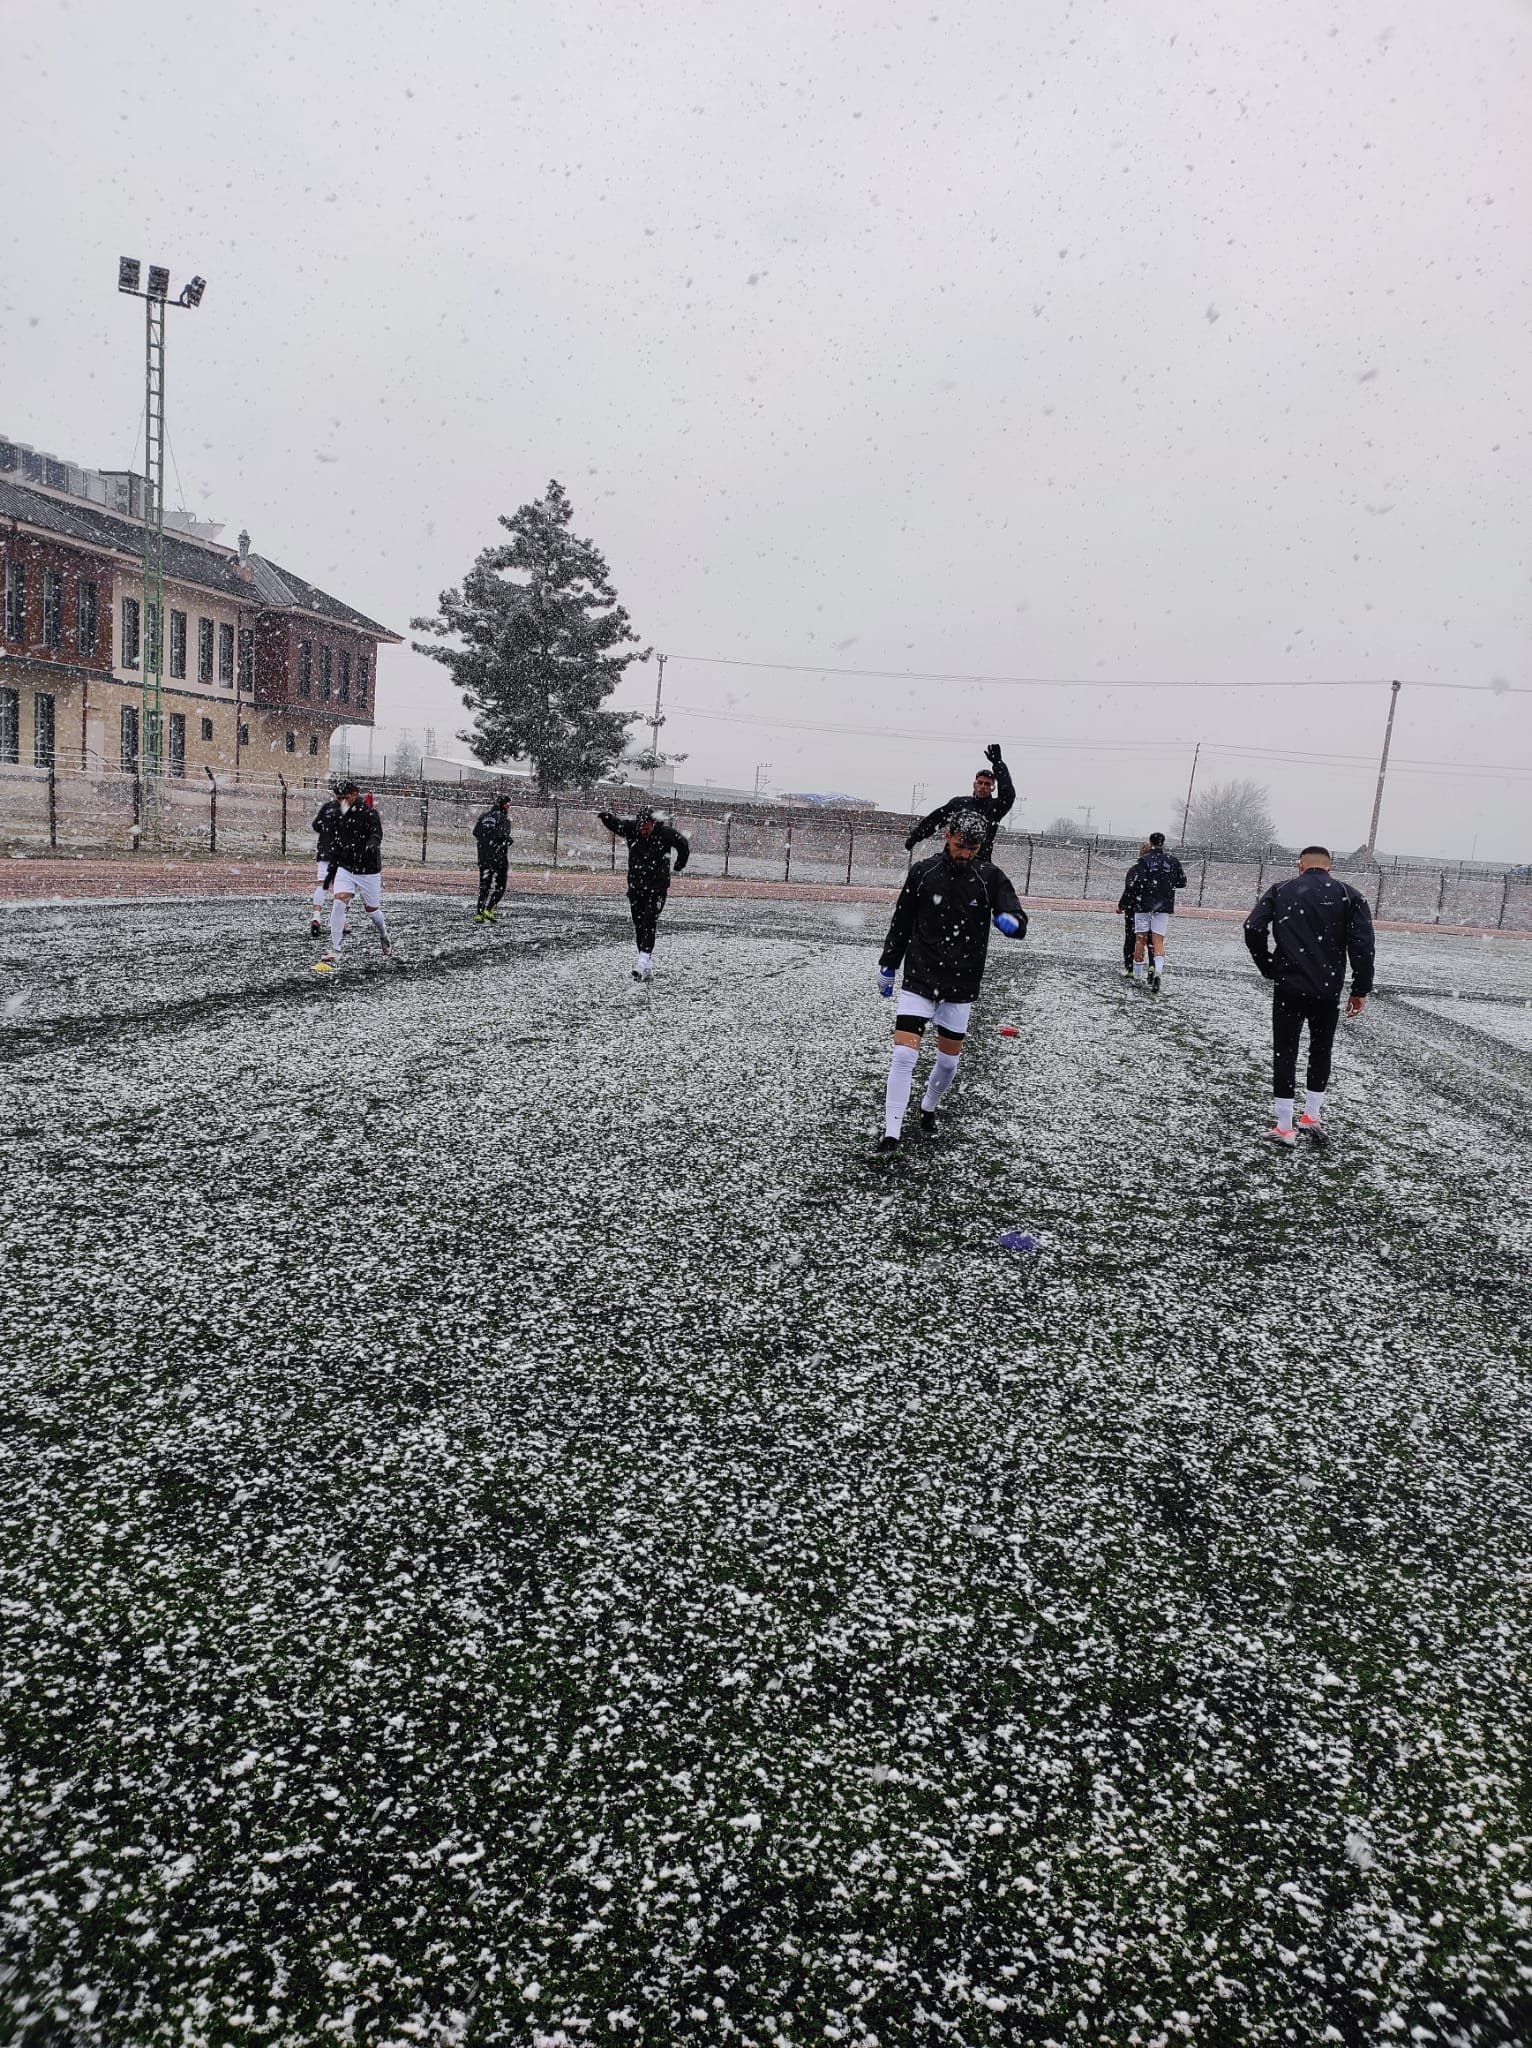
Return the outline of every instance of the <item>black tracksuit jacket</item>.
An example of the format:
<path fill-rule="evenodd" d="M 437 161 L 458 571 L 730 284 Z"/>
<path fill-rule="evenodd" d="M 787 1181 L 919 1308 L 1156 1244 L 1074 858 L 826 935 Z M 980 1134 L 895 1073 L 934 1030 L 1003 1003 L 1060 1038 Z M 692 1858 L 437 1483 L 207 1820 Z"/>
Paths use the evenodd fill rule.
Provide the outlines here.
<path fill-rule="evenodd" d="M 1142 855 L 1129 872 L 1124 892 L 1132 909 L 1140 913 L 1174 913 L 1176 890 L 1188 887 L 1187 876 L 1178 858 L 1163 849 L 1152 849 L 1148 854 Z"/>
<path fill-rule="evenodd" d="M 312 822 L 312 828 L 317 835 L 316 852 L 316 862 L 330 862 L 336 859 L 336 833 L 341 813 L 341 809 L 338 799 L 330 798 L 320 806 Z"/>
<path fill-rule="evenodd" d="M 675 852 L 675 873 L 679 874 L 687 865 L 690 850 L 688 838 L 656 820 L 650 834 L 641 834 L 637 821 L 623 819 L 610 812 L 597 812 L 600 823 L 628 844 L 628 895 L 663 901 L 668 892 L 672 872 L 668 856 Z"/>
<path fill-rule="evenodd" d="M 945 829 L 952 819 L 964 812 L 976 812 L 988 821 L 988 832 L 979 857 L 987 861 L 991 858 L 994 840 L 1000 822 L 1014 806 L 1016 793 L 1010 772 L 1003 760 L 995 764 L 997 792 L 988 798 L 971 795 L 952 798 L 921 819 L 911 830 L 905 842 L 906 849 L 911 850 L 922 841 Z"/>
<path fill-rule="evenodd" d="M 1374 986 L 1375 937 L 1370 906 L 1363 894 L 1325 869 L 1313 868 L 1273 885 L 1265 892 L 1244 923 L 1245 943 L 1262 975 L 1286 989 L 1324 1002 L 1340 1002 L 1348 959 L 1352 970 L 1352 994 L 1366 997 Z"/>
<path fill-rule="evenodd" d="M 335 860 L 339 866 L 356 875 L 380 874 L 382 867 L 382 819 L 376 809 L 357 801 L 337 819 L 335 831 Z"/>
<path fill-rule="evenodd" d="M 473 828 L 480 866 L 494 865 L 505 858 L 514 842 L 511 834 L 509 817 L 497 806 L 492 806 L 480 815 Z"/>
<path fill-rule="evenodd" d="M 984 971 L 992 916 L 1005 911 L 1019 920 L 1018 937 L 1025 937 L 1028 919 L 1007 876 L 987 860 L 955 861 L 944 851 L 910 869 L 895 907 L 879 965 L 891 971 L 904 964 L 903 986 L 911 992 L 939 1001 L 967 1002 L 978 997 Z"/>

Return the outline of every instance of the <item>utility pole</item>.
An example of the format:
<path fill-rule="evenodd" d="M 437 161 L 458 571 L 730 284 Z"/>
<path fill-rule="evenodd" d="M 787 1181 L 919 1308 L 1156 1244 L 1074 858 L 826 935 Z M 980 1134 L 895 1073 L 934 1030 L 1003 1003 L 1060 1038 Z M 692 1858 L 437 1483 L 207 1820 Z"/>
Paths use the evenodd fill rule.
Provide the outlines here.
<path fill-rule="evenodd" d="M 659 734 L 664 721 L 661 711 L 664 667 L 667 656 L 660 652 L 657 657 L 657 680 L 654 713 L 648 722 L 651 726 L 651 740 L 649 772 L 649 789 L 653 791 L 659 756 Z"/>
<path fill-rule="evenodd" d="M 118 288 L 121 293 L 143 297 L 146 309 L 145 350 L 145 442 L 141 545 L 142 615 L 140 624 L 141 706 L 139 745 L 140 769 L 153 820 L 157 821 L 159 780 L 163 761 L 163 685 L 165 629 L 164 584 L 165 324 L 170 275 L 167 267 L 149 264 L 145 289 L 140 290 L 141 261 L 120 257 Z M 207 281 L 193 276 L 174 303 L 190 309 L 200 305 Z"/>
<path fill-rule="evenodd" d="M 1186 834 L 1190 808 L 1200 752 L 1200 741 L 1195 747 L 1185 804 L 1183 810 L 1183 819 L 1180 837 L 1180 843 L 1184 846 L 1186 842 Z"/>
<path fill-rule="evenodd" d="M 1401 685 L 1398 679 L 1391 683 L 1391 694 L 1367 846 L 1368 855 L 1374 855 L 1396 708 Z"/>
<path fill-rule="evenodd" d="M 762 777 L 769 773 L 771 765 L 769 762 L 756 765 L 754 791 L 755 797 L 758 801 L 762 792 Z"/>
<path fill-rule="evenodd" d="M 913 815 L 920 815 L 920 804 L 926 792 L 926 786 L 924 782 L 917 781 L 912 786 L 910 810 Z"/>

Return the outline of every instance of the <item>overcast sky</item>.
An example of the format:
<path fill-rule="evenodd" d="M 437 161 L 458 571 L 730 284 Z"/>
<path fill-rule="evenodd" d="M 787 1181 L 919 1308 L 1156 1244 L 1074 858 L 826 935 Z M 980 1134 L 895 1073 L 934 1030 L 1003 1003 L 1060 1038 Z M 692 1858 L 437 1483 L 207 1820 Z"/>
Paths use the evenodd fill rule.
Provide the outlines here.
<path fill-rule="evenodd" d="M 120 252 L 208 277 L 201 310 L 171 313 L 167 419 L 186 503 L 399 631 L 462 574 L 505 513 L 559 477 L 646 641 L 668 652 L 666 737 L 697 781 L 859 792 L 902 807 L 965 788 L 987 740 L 1003 741 L 1030 825 L 1063 811 L 1122 832 L 1178 823 L 1194 741 L 1206 776 L 1265 782 L 1283 836 L 1364 840 L 1390 677 L 1466 686 L 1403 691 L 1379 845 L 1388 850 L 1532 859 L 1527 410 L 1531 331 L 1527 0 L 974 1 L 952 5 L 476 0 L 270 0 L 230 8 L 143 0 L 0 0 L 7 89 L 0 158 L 8 204 L 0 304 L 0 431 L 96 467 L 129 462 L 142 406 L 141 312 L 113 289 Z M 465 723 L 444 674 L 405 648 L 382 656 L 379 742 Z M 1374 689 L 1107 688 L 1117 682 L 1355 679 Z M 1074 681 L 1074 687 L 893 681 L 815 666 Z M 621 702 L 647 702 L 654 668 L 631 670 Z"/>

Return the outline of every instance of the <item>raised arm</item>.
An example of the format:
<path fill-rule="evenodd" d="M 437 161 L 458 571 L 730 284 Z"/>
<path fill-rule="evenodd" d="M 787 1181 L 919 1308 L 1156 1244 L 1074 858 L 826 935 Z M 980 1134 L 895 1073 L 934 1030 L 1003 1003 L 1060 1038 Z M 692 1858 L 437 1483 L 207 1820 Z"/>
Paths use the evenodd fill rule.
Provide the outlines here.
<path fill-rule="evenodd" d="M 995 771 L 997 786 L 997 794 L 991 816 L 997 823 L 1013 808 L 1016 798 L 1016 791 L 1011 774 L 996 743 L 987 752 Z"/>
<path fill-rule="evenodd" d="M 608 811 L 602 810 L 596 813 L 598 819 L 606 829 L 614 835 L 626 838 L 631 838 L 631 829 L 629 822 Z"/>
<path fill-rule="evenodd" d="M 950 800 L 929 813 L 912 827 L 904 843 L 907 850 L 911 850 L 923 840 L 933 835 L 944 825 L 954 803 Z"/>

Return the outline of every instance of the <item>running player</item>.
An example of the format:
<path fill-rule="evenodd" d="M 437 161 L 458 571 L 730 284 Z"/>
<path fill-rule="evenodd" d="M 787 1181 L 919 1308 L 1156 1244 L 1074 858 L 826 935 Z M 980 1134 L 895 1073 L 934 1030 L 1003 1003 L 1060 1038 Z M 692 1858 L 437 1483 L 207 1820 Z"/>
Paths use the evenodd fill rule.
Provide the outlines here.
<path fill-rule="evenodd" d="M 1131 893 L 1133 885 L 1134 870 L 1130 868 L 1125 877 L 1124 889 L 1118 901 L 1117 907 L 1124 917 L 1123 952 L 1123 975 L 1132 979 L 1134 968 L 1135 938 L 1135 913 Z M 1150 852 L 1150 843 L 1147 839 L 1140 847 L 1140 857 Z"/>
<path fill-rule="evenodd" d="M 332 975 L 338 968 L 344 942 L 349 902 L 359 894 L 370 922 L 377 931 L 383 956 L 396 958 L 381 904 L 382 870 L 382 819 L 370 799 L 364 800 L 356 783 L 347 781 L 338 792 L 341 813 L 336 828 L 336 866 L 330 922 L 331 942 L 329 951 L 313 964 L 315 973 Z"/>
<path fill-rule="evenodd" d="M 1361 892 L 1331 874 L 1331 854 L 1323 846 L 1309 845 L 1299 855 L 1297 876 L 1275 884 L 1265 892 L 1246 920 L 1243 937 L 1260 973 L 1273 983 L 1273 1125 L 1261 1135 L 1269 1142 L 1291 1148 L 1296 1142 L 1294 1120 L 1296 1064 L 1303 1025 L 1309 1030 L 1305 1109 L 1295 1128 L 1316 1143 L 1327 1142 L 1322 1117 L 1347 961 L 1353 977 L 1345 1011 L 1350 1019 L 1360 1016 L 1374 984 L 1375 938 L 1370 906 Z"/>
<path fill-rule="evenodd" d="M 893 996 L 896 971 L 903 962 L 904 976 L 895 1016 L 894 1043 L 885 1092 L 885 1132 L 875 1148 L 880 1156 L 897 1150 L 910 1095 L 921 1039 L 928 1021 L 936 1023 L 937 1052 L 921 1103 L 921 1129 L 928 1137 L 937 1134 L 937 1110 L 955 1080 L 971 1010 L 982 983 L 991 923 L 1008 937 L 1025 937 L 1028 919 L 1007 876 L 982 856 L 991 821 L 978 811 L 961 812 L 948 823 L 943 851 L 911 868 L 897 901 L 878 969 L 879 993 L 886 998 Z"/>
<path fill-rule="evenodd" d="M 1150 833 L 1146 849 L 1129 873 L 1125 893 L 1133 905 L 1135 934 L 1133 976 L 1156 994 L 1161 990 L 1165 968 L 1165 942 L 1170 916 L 1174 914 L 1176 890 L 1187 887 L 1187 878 L 1179 859 L 1166 851 L 1164 832 Z"/>
<path fill-rule="evenodd" d="M 911 830 L 905 841 L 906 850 L 911 850 L 922 841 L 945 829 L 959 814 L 978 814 L 986 820 L 986 833 L 979 857 L 990 860 L 998 824 L 1014 806 L 1016 793 L 1009 770 L 1003 760 L 999 743 L 992 743 L 985 751 L 989 766 L 975 775 L 972 794 L 951 799 L 921 819 Z"/>
<path fill-rule="evenodd" d="M 644 806 L 631 821 L 604 810 L 596 814 L 605 828 L 628 844 L 628 896 L 635 933 L 636 957 L 632 978 L 646 983 L 651 979 L 658 920 L 666 902 L 672 874 L 669 853 L 676 854 L 674 872 L 678 875 L 687 865 L 690 850 L 688 838 L 657 819 L 652 808 Z"/>
<path fill-rule="evenodd" d="M 335 834 L 342 809 L 336 792 L 339 786 L 338 778 L 332 776 L 329 781 L 331 794 L 320 806 L 312 822 L 312 829 L 316 835 L 316 881 L 312 899 L 310 937 L 317 938 L 321 933 L 321 916 L 334 878 L 336 866 L 336 845 Z"/>
<path fill-rule="evenodd" d="M 478 903 L 475 915 L 476 922 L 496 922 L 496 909 L 505 892 L 508 878 L 508 853 L 514 842 L 509 827 L 510 797 L 503 794 L 476 820 L 473 831 L 476 842 L 479 871 Z"/>

